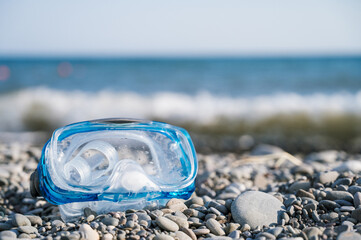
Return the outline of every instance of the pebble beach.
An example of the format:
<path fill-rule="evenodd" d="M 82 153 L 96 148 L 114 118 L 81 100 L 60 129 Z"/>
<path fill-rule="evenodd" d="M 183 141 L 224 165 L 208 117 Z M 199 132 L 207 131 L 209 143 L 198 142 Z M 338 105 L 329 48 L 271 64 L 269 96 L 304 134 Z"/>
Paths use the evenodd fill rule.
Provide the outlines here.
<path fill-rule="evenodd" d="M 89 208 L 84 209 L 84 216 L 74 222 L 65 222 L 61 219 L 58 207 L 51 204 L 40 198 L 36 199 L 32 198 L 29 189 L 30 174 L 37 166 L 41 153 L 41 147 L 24 144 L 0 144 L 0 239 L 69 239 L 73 240 L 84 239 L 128 239 L 141 240 L 145 239 L 166 240 L 178 239 L 183 240 L 210 239 L 228 240 L 235 239 L 257 239 L 261 240 L 272 239 L 361 239 L 361 174 L 361 156 L 340 151 L 331 150 L 306 154 L 289 154 L 277 146 L 259 145 L 243 154 L 228 153 L 198 154 L 199 169 L 196 181 L 196 191 L 189 200 L 170 199 L 166 205 L 155 208 L 129 209 L 124 212 L 112 212 L 98 215 Z"/>

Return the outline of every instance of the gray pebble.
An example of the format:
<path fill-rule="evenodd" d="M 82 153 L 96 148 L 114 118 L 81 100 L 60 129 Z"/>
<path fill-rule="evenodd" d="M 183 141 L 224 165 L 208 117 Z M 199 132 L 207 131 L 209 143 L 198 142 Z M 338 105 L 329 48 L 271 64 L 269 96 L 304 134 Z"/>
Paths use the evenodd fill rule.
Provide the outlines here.
<path fill-rule="evenodd" d="M 55 220 L 51 222 L 51 226 L 56 228 L 65 227 L 65 223 L 59 220 Z"/>
<path fill-rule="evenodd" d="M 326 199 L 331 200 L 343 200 L 348 201 L 352 203 L 353 201 L 353 197 L 351 193 L 344 191 L 328 191 L 326 195 Z"/>
<path fill-rule="evenodd" d="M 200 236 L 205 235 L 210 233 L 210 229 L 204 228 L 197 228 L 199 229 L 194 229 L 193 231 L 196 236 Z"/>
<path fill-rule="evenodd" d="M 232 216 L 235 221 L 242 225 L 247 224 L 252 228 L 256 228 L 258 226 L 262 226 L 264 225 L 269 226 L 270 224 L 279 223 L 281 213 L 285 211 L 284 205 L 276 198 L 271 195 L 262 192 L 256 191 L 250 191 L 242 194 L 233 202 L 231 210 L 232 210 Z"/>
<path fill-rule="evenodd" d="M 97 240 L 99 239 L 99 235 L 98 235 L 97 231 L 93 230 L 88 224 L 82 224 L 79 229 L 79 231 L 81 234 L 81 235 L 84 239 L 91 240 Z"/>
<path fill-rule="evenodd" d="M 7 223 L 0 223 L 0 231 L 8 230 L 12 228 L 12 225 L 11 225 Z"/>
<path fill-rule="evenodd" d="M 209 230 L 214 234 L 218 236 L 222 236 L 226 234 L 225 233 L 222 228 L 219 222 L 211 218 L 206 221 L 206 225 Z"/>
<path fill-rule="evenodd" d="M 361 222 L 361 208 L 359 208 L 355 209 L 353 212 L 352 210 L 351 217 L 355 219 L 359 222 Z"/>
<path fill-rule="evenodd" d="M 268 232 L 275 236 L 276 238 L 283 230 L 283 228 L 281 227 L 275 227 L 270 229 L 266 232 Z"/>
<path fill-rule="evenodd" d="M 42 221 L 41 217 L 33 215 L 26 215 L 26 217 L 30 220 L 31 224 L 31 225 L 36 226 L 34 225 L 40 226 L 42 225 Z"/>
<path fill-rule="evenodd" d="M 342 233 L 338 235 L 337 240 L 361 240 L 361 235 L 359 233 L 353 232 L 342 232 Z"/>
<path fill-rule="evenodd" d="M 354 195 L 354 204 L 355 208 L 359 207 L 361 204 L 361 194 L 360 192 L 356 192 Z"/>
<path fill-rule="evenodd" d="M 187 235 L 187 234 L 182 231 L 176 231 L 175 233 L 176 237 L 180 240 L 192 240 L 192 238 Z"/>
<path fill-rule="evenodd" d="M 172 215 L 167 215 L 164 217 L 166 217 L 174 222 L 181 228 L 183 227 L 184 228 L 188 228 L 189 226 L 189 224 L 186 218 L 185 220 L 184 218 Z"/>
<path fill-rule="evenodd" d="M 179 228 L 177 224 L 171 220 L 165 217 L 159 216 L 158 218 L 157 216 L 156 222 L 158 226 L 167 231 L 169 231 L 174 232 L 179 230 Z"/>
<path fill-rule="evenodd" d="M 38 233 L 38 232 L 37 228 L 30 226 L 21 226 L 19 227 L 18 228 L 19 232 L 30 234 L 33 233 Z"/>
<path fill-rule="evenodd" d="M 25 233 L 21 233 L 18 237 L 20 239 L 31 239 L 31 236 L 30 235 Z"/>
<path fill-rule="evenodd" d="M 157 240 L 173 240 L 175 239 L 171 236 L 164 234 L 158 234 L 152 239 Z"/>
<path fill-rule="evenodd" d="M 31 226 L 31 223 L 29 219 L 23 215 L 21 214 L 16 213 L 13 217 L 12 222 L 13 226 Z"/>
<path fill-rule="evenodd" d="M 341 206 L 337 203 L 333 201 L 329 200 L 321 200 L 319 203 L 319 204 L 324 206 L 326 209 L 331 210 L 335 209 L 336 208 Z"/>
<path fill-rule="evenodd" d="M 339 174 L 337 171 L 330 171 L 328 172 L 322 172 L 318 174 L 317 179 L 320 183 L 325 184 L 330 184 L 332 183 L 338 178 Z"/>
<path fill-rule="evenodd" d="M 101 222 L 106 225 L 108 226 L 110 225 L 114 226 L 118 226 L 119 222 L 119 219 L 112 217 L 106 217 L 104 218 L 103 218 Z"/>
<path fill-rule="evenodd" d="M 181 212 L 185 210 L 186 208 L 187 210 L 187 207 L 181 199 L 177 199 L 173 198 L 168 201 L 166 206 L 170 209 L 174 211 L 181 211 Z"/>
<path fill-rule="evenodd" d="M 4 239 L 5 240 L 10 239 L 8 240 L 12 239 L 16 239 L 17 237 L 16 233 L 12 231 L 6 231 L 8 230 L 0 232 L 0 239 Z"/>
<path fill-rule="evenodd" d="M 298 182 L 294 182 L 288 189 L 289 192 L 291 193 L 295 193 L 299 190 L 302 189 L 306 191 L 308 191 L 311 186 L 310 182 L 308 181 L 296 181 Z"/>

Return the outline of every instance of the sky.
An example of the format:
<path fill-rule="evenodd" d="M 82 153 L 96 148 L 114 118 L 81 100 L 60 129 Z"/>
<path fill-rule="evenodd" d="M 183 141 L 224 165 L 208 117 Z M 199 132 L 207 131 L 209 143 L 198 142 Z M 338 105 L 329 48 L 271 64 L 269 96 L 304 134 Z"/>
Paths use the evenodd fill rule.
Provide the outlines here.
<path fill-rule="evenodd" d="M 206 56 L 301 55 L 361 55 L 361 1 L 357 0 L 292 0 L 252 0 L 248 1 L 236 0 L 151 0 L 110 0 L 104 1 L 82 0 L 73 1 L 21 0 L 14 1 L 0 0 L 0 57 L 15 56 L 181 56 Z"/>

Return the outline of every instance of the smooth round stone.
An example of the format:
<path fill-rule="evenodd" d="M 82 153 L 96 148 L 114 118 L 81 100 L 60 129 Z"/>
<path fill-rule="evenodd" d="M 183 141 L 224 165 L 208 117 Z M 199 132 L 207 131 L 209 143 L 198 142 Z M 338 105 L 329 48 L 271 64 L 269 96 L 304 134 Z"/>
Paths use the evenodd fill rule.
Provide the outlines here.
<path fill-rule="evenodd" d="M 256 228 L 258 226 L 268 226 L 271 224 L 278 224 L 282 212 L 285 212 L 285 208 L 283 204 L 276 198 L 269 194 L 257 191 L 248 191 L 238 196 L 233 203 L 231 209 L 232 215 L 234 220 L 238 223 L 242 225 L 247 224 L 252 228 Z"/>
<path fill-rule="evenodd" d="M 169 231 L 174 232 L 179 230 L 179 228 L 177 224 L 171 220 L 165 217 L 159 216 L 161 217 L 157 217 L 156 222 L 158 225 L 158 226 L 167 231 Z"/>
<path fill-rule="evenodd" d="M 214 219 L 211 218 L 207 220 L 206 223 L 207 228 L 214 234 L 218 236 L 222 236 L 226 234 L 225 233 L 221 227 L 220 223 Z"/>
<path fill-rule="evenodd" d="M 177 216 L 171 215 L 167 215 L 164 217 L 166 217 L 174 222 L 181 228 L 181 227 L 186 228 L 190 227 L 189 226 L 189 224 L 187 220 L 187 219 L 182 218 Z"/>
<path fill-rule="evenodd" d="M 192 238 L 191 238 L 185 233 L 181 231 L 178 231 L 175 233 L 177 238 L 180 240 L 192 240 Z"/>
<path fill-rule="evenodd" d="M 20 214 L 19 215 L 18 213 L 14 215 L 12 220 L 12 224 L 15 226 L 31 226 L 31 224 L 30 220 L 26 217 L 24 215 Z"/>
<path fill-rule="evenodd" d="M 119 219 L 111 217 L 106 217 L 102 219 L 102 223 L 103 223 L 108 226 L 110 225 L 114 226 L 118 226 L 119 222 Z"/>
<path fill-rule="evenodd" d="M 152 239 L 157 240 L 173 240 L 175 239 L 171 236 L 164 234 L 158 234 Z"/>
<path fill-rule="evenodd" d="M 361 235 L 359 233 L 353 232 L 342 232 L 337 238 L 337 240 L 361 240 Z"/>
<path fill-rule="evenodd" d="M 36 225 L 40 226 L 42 225 L 42 221 L 41 217 L 33 215 L 27 215 L 26 217 L 30 220 L 31 224 L 32 225 Z"/>
<path fill-rule="evenodd" d="M 56 227 L 54 228 L 61 227 L 65 227 L 65 223 L 59 220 L 55 220 L 51 222 L 52 227 Z"/>
<path fill-rule="evenodd" d="M 288 189 L 289 192 L 291 193 L 295 193 L 299 190 L 302 189 L 308 191 L 311 186 L 310 182 L 308 181 L 296 181 L 298 182 L 294 182 Z"/>
<path fill-rule="evenodd" d="M 177 199 L 173 198 L 174 199 L 169 200 L 166 205 L 168 208 L 174 211 L 181 211 L 181 212 L 185 210 L 186 208 L 187 210 L 187 207 L 181 199 Z"/>
<path fill-rule="evenodd" d="M 194 229 L 193 231 L 196 236 L 198 236 L 205 235 L 210 233 L 210 229 L 205 228 L 201 228 L 199 229 Z"/>
<path fill-rule="evenodd" d="M 22 226 L 18 227 L 19 232 L 27 233 L 28 234 L 34 233 L 38 233 L 38 232 L 37 228 L 30 226 Z"/>
<path fill-rule="evenodd" d="M 79 229 L 79 231 L 84 239 L 93 240 L 99 240 L 99 236 L 97 232 L 98 231 L 93 230 L 88 224 L 82 224 Z"/>
<path fill-rule="evenodd" d="M 332 183 L 338 178 L 339 174 L 337 171 L 331 171 L 327 172 L 322 172 L 318 174 L 318 181 L 323 184 L 330 184 Z"/>
<path fill-rule="evenodd" d="M 0 232 L 0 239 L 9 240 L 14 239 L 18 238 L 17 237 L 16 233 L 12 231 L 6 231 L 8 230 Z"/>
<path fill-rule="evenodd" d="M 344 191 L 328 191 L 326 195 L 326 199 L 331 200 L 344 200 L 353 203 L 353 197 L 351 193 Z"/>

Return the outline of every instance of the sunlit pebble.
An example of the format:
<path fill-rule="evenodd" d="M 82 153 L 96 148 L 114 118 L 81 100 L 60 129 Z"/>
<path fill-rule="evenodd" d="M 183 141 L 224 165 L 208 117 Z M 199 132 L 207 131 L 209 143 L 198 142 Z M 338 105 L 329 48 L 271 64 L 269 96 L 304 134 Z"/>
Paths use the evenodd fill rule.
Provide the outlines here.
<path fill-rule="evenodd" d="M 10 71 L 9 67 L 8 67 L 5 65 L 0 65 L 0 81 L 4 81 L 8 79 L 10 76 Z"/>
<path fill-rule="evenodd" d="M 57 70 L 59 76 L 65 78 L 65 77 L 69 77 L 72 73 L 73 72 L 73 68 L 71 64 L 68 62 L 63 62 L 58 65 Z"/>

